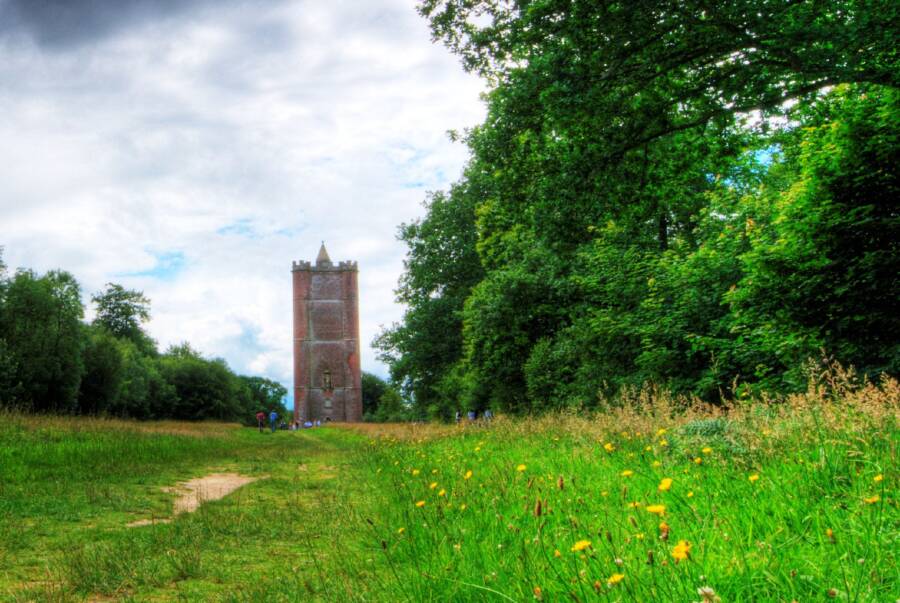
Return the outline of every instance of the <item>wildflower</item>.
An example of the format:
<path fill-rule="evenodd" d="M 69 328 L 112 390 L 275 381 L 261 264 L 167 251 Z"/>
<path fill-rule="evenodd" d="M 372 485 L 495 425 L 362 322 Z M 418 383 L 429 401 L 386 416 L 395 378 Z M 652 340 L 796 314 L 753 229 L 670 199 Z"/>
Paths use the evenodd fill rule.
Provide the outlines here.
<path fill-rule="evenodd" d="M 437 486 L 438 485 L 437 482 L 433 482 L 429 485 L 429 489 L 435 489 Z"/>
<path fill-rule="evenodd" d="M 471 478 L 473 474 L 474 473 L 470 470 L 469 470 L 465 473 L 464 478 L 466 480 L 467 480 Z"/>
<path fill-rule="evenodd" d="M 671 489 L 672 481 L 674 481 L 670 478 L 663 478 L 658 486 L 658 490 L 661 492 L 667 491 Z"/>
<path fill-rule="evenodd" d="M 476 446 L 474 450 L 475 452 L 479 452 L 481 450 L 481 446 Z"/>
<path fill-rule="evenodd" d="M 557 549 L 555 550 L 554 551 L 554 557 L 557 558 L 561 557 L 562 556 L 561 552 Z"/>
<path fill-rule="evenodd" d="M 421 508 L 425 506 L 426 502 L 423 500 L 422 500 L 415 503 L 416 507 Z"/>
<path fill-rule="evenodd" d="M 461 510 L 459 511 L 463 511 L 466 510 L 467 506 L 465 503 L 462 503 L 459 508 Z"/>
<path fill-rule="evenodd" d="M 434 475 L 438 473 L 438 470 L 436 469 L 432 469 L 431 473 L 433 474 L 431 475 Z"/>
<path fill-rule="evenodd" d="M 695 457 L 693 461 L 696 464 L 702 464 L 702 458 L 700 457 Z"/>
<path fill-rule="evenodd" d="M 645 451 L 649 452 L 652 451 L 652 446 L 649 446 L 649 445 L 645 447 Z"/>
<path fill-rule="evenodd" d="M 717 596 L 715 592 L 710 586 L 704 586 L 697 589 L 697 593 L 701 596 L 701 602 L 696 603 L 720 603 L 721 599 Z"/>
<path fill-rule="evenodd" d="M 880 500 L 880 496 L 879 495 L 875 495 L 864 499 L 864 501 L 868 504 L 872 504 L 876 503 Z"/>
<path fill-rule="evenodd" d="M 664 428 L 659 428 L 657 432 L 657 436 L 661 436 L 665 434 L 668 431 Z"/>
<path fill-rule="evenodd" d="M 441 489 L 438 493 L 438 496 L 441 497 L 445 496 L 446 495 L 446 491 L 445 489 Z"/>
<path fill-rule="evenodd" d="M 519 472 L 524 472 L 527 468 L 528 467 L 524 464 L 519 464 L 516 469 Z"/>
<path fill-rule="evenodd" d="M 398 534 L 403 534 L 405 531 L 405 527 L 399 527 L 397 531 Z"/>
<path fill-rule="evenodd" d="M 755 482 L 759 480 L 759 475 L 757 474 L 750 474 L 752 475 L 748 476 L 748 480 L 751 482 Z"/>
<path fill-rule="evenodd" d="M 673 548 L 672 552 L 672 556 L 676 561 L 676 562 L 688 559 L 690 555 L 691 545 L 688 541 L 680 540 Z"/>
<path fill-rule="evenodd" d="M 686 496 L 689 498 L 693 497 L 694 495 L 693 491 L 689 491 Z"/>
<path fill-rule="evenodd" d="M 831 543 L 836 543 L 836 540 L 832 529 L 831 528 L 827 528 L 825 532 L 826 537 L 828 538 Z"/>
<path fill-rule="evenodd" d="M 660 516 L 664 514 L 666 509 L 665 505 L 658 504 L 654 505 L 648 505 L 646 508 L 647 511 L 653 514 L 656 514 Z"/>
<path fill-rule="evenodd" d="M 612 453 L 615 449 L 615 447 L 612 443 L 608 442 L 604 444 L 604 448 L 608 453 Z"/>
<path fill-rule="evenodd" d="M 639 541 L 644 539 L 645 535 L 643 532 L 639 532 L 641 533 L 637 533 L 634 535 L 635 539 L 639 540 Z"/>
<path fill-rule="evenodd" d="M 533 590 L 534 598 L 539 601 L 543 600 L 542 599 L 542 590 L 539 586 L 535 586 Z"/>
<path fill-rule="evenodd" d="M 420 474 L 420 470 L 418 469 L 413 469 L 411 473 L 412 473 L 413 476 L 417 476 Z"/>
<path fill-rule="evenodd" d="M 707 446 L 702 449 L 703 454 L 708 454 L 712 453 L 713 449 L 712 448 Z"/>
<path fill-rule="evenodd" d="M 587 540 L 578 540 L 571 548 L 571 552 L 579 552 L 591 546 L 591 541 Z"/>
<path fill-rule="evenodd" d="M 660 539 L 664 541 L 668 540 L 670 529 L 669 525 L 664 521 L 659 524 L 660 535 Z"/>
<path fill-rule="evenodd" d="M 623 477 L 628 477 L 633 475 L 635 473 L 631 470 L 623 470 L 620 475 Z"/>
<path fill-rule="evenodd" d="M 637 501 L 632 502 L 628 503 L 628 508 L 634 508 L 642 506 L 642 503 Z"/>
<path fill-rule="evenodd" d="M 653 467 L 657 467 L 661 466 L 662 462 L 658 460 L 654 460 L 652 464 Z"/>
<path fill-rule="evenodd" d="M 607 580 L 607 586 L 613 586 L 619 582 L 625 577 L 624 574 L 618 573 L 613 573 Z"/>
<path fill-rule="evenodd" d="M 659 445 L 662 447 L 666 447 L 668 446 L 668 442 L 666 439 L 662 439 L 659 441 Z"/>
<path fill-rule="evenodd" d="M 878 483 L 882 482 L 883 480 L 883 476 L 882 474 L 878 474 L 873 478 L 873 482 Z"/>

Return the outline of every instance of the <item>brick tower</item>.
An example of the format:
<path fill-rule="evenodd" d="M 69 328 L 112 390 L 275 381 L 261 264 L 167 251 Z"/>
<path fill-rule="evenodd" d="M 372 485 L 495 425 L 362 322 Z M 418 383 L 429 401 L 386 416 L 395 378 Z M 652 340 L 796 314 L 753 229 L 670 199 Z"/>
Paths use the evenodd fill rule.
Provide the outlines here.
<path fill-rule="evenodd" d="M 356 262 L 340 262 L 337 266 L 331 262 L 323 242 L 314 265 L 305 261 L 293 262 L 292 271 L 293 289 L 294 419 L 302 423 L 308 420 L 361 421 L 362 413 L 358 307 L 358 271 Z"/>

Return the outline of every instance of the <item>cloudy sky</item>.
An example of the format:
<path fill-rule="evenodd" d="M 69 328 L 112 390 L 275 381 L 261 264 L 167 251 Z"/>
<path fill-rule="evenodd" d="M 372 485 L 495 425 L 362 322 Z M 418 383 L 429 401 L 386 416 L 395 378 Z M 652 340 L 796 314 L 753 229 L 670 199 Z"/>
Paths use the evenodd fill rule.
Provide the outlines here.
<path fill-rule="evenodd" d="M 149 331 L 162 348 L 186 340 L 206 355 L 224 357 L 235 370 L 291 383 L 290 261 L 314 258 L 323 239 L 334 261 L 356 259 L 360 267 L 361 329 L 364 370 L 386 375 L 369 344 L 380 328 L 403 314 L 393 295 L 406 248 L 395 239 L 398 224 L 420 217 L 426 191 L 442 189 L 457 178 L 467 155 L 464 146 L 448 141 L 446 130 L 471 127 L 483 119 L 482 86 L 444 47 L 431 42 L 426 21 L 417 14 L 413 0 L 0 0 L 0 240 L 8 266 L 68 270 L 83 284 L 85 301 L 109 280 L 144 291 L 153 301 Z"/>

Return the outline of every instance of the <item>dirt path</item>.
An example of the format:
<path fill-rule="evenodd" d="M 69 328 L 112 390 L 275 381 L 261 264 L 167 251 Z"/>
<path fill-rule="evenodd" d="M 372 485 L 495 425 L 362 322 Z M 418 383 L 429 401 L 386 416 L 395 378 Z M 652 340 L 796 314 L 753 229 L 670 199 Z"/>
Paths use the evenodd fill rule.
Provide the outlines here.
<path fill-rule="evenodd" d="M 196 511 L 203 502 L 221 499 L 239 488 L 258 479 L 233 473 L 215 473 L 206 476 L 189 480 L 172 487 L 162 488 L 166 492 L 173 493 L 179 495 L 173 505 L 173 515 L 177 515 Z M 154 518 L 138 520 L 127 524 L 128 527 L 136 527 L 158 523 L 170 523 L 173 518 Z"/>

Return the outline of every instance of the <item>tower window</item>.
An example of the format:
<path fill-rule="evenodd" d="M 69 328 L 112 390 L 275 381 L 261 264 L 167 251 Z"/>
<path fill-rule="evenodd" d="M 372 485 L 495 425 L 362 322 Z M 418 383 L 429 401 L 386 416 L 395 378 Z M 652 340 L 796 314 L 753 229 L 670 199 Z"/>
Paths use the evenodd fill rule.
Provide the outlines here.
<path fill-rule="evenodd" d="M 333 386 L 332 375 L 330 370 L 325 370 L 323 374 L 323 389 L 329 391 L 333 390 Z"/>

